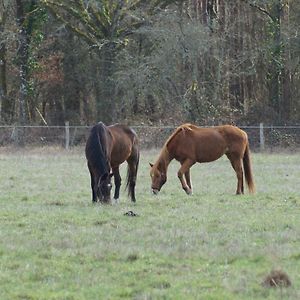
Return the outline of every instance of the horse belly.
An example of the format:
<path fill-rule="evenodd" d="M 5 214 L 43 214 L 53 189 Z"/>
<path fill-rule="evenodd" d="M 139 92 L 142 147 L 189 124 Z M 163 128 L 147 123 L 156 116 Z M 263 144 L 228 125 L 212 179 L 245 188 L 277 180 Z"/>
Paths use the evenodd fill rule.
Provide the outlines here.
<path fill-rule="evenodd" d="M 202 163 L 206 162 L 210 162 L 214 161 L 218 159 L 224 155 L 226 151 L 225 150 L 223 151 L 214 152 L 208 153 L 201 153 L 197 158 L 197 162 Z"/>
<path fill-rule="evenodd" d="M 113 150 L 111 154 L 111 160 L 110 158 L 111 166 L 112 168 L 117 167 L 121 164 L 126 160 L 127 160 L 130 154 L 130 151 L 127 151 L 129 150 L 122 147 L 119 147 L 116 149 L 117 148 L 113 149 Z"/>
<path fill-rule="evenodd" d="M 219 137 L 215 138 L 213 138 L 209 139 L 204 142 L 197 145 L 196 152 L 197 162 L 211 162 L 216 160 L 223 156 L 226 152 L 227 152 L 228 148 L 224 139 Z"/>

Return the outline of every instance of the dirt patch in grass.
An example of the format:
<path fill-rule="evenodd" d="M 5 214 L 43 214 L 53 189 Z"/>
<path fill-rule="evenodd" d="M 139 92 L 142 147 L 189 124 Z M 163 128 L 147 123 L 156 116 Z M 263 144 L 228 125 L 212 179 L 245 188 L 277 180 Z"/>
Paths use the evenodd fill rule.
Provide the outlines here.
<path fill-rule="evenodd" d="M 291 286 L 291 281 L 288 275 L 284 271 L 280 270 L 272 270 L 271 273 L 266 276 L 262 284 L 263 284 L 263 286 L 272 288 L 281 287 L 287 287 Z"/>

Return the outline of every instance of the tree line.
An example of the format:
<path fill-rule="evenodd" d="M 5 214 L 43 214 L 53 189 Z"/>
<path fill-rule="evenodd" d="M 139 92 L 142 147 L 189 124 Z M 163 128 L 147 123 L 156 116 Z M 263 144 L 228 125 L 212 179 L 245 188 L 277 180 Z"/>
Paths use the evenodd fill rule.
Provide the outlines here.
<path fill-rule="evenodd" d="M 299 124 L 300 92 L 300 2 L 296 0 L 141 0 L 0 0 L 0 124 L 28 124 L 59 125 L 69 121 L 74 124 L 92 124 L 100 120 L 106 123 L 121 122 L 132 124 L 176 124 L 187 121 L 210 125 L 231 122 L 246 125 L 264 122 L 276 125 Z"/>

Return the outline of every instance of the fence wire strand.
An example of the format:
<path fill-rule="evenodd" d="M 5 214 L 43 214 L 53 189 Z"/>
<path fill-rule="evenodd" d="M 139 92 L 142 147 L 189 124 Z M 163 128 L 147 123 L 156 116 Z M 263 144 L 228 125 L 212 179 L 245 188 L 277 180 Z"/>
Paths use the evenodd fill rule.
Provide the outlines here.
<path fill-rule="evenodd" d="M 66 126 L 48 126 L 28 125 L 24 126 L 4 125 L 0 126 L 0 146 L 8 146 L 17 145 L 18 135 L 21 133 L 26 146 L 38 147 L 41 146 L 51 146 L 58 145 L 68 149 L 71 147 L 84 145 L 88 136 L 91 126 L 73 125 L 66 124 Z M 293 149 L 300 148 L 300 126 L 277 126 L 256 125 L 252 126 L 238 126 L 247 132 L 251 148 L 259 150 L 265 149 L 282 148 Z M 131 126 L 137 133 L 140 142 L 141 148 L 145 149 L 158 148 L 162 146 L 164 142 L 177 126 L 154 126 L 140 125 L 138 126 Z"/>

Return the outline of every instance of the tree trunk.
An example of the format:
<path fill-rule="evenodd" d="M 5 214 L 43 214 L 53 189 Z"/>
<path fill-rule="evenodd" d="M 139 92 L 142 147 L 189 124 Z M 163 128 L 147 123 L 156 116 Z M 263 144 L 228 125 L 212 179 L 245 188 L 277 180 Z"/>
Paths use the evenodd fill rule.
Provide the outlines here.
<path fill-rule="evenodd" d="M 4 102 L 7 97 L 7 90 L 6 71 L 6 46 L 4 42 L 2 43 L 0 43 L 0 123 L 2 122 L 3 116 L 3 110 L 2 112 Z M 1 29 L 1 25 L 0 27 Z"/>
<path fill-rule="evenodd" d="M 289 120 L 291 119 L 291 112 L 293 95 L 292 91 L 293 87 L 292 82 L 292 76 L 291 71 L 289 65 L 290 65 L 292 60 L 291 57 L 292 57 L 291 52 L 291 45 L 290 40 L 288 40 L 285 46 L 285 50 L 283 54 L 284 59 L 284 63 L 282 75 L 282 101 L 281 105 L 282 109 L 282 119 L 283 119 L 285 123 Z M 289 32 L 291 30 L 290 25 L 289 17 L 290 13 L 290 9 L 288 4 L 285 8 L 283 18 L 287 27 Z"/>
<path fill-rule="evenodd" d="M 116 99 L 114 99 L 115 93 L 115 84 L 113 79 L 115 58 L 115 47 L 113 43 L 109 43 L 103 47 L 100 52 L 101 58 L 100 81 L 101 85 L 100 86 L 100 97 L 97 98 L 98 116 L 103 123 L 110 123 L 115 120 L 113 120 L 115 106 L 114 103 Z"/>
<path fill-rule="evenodd" d="M 1 40 L 0 43 L 0 123 L 2 122 L 3 118 L 3 105 L 7 96 L 7 90 L 6 69 L 6 44 L 4 40 Z M 0 32 L 4 32 L 7 14 L 5 8 L 4 4 L 2 4 L 0 14 Z"/>
<path fill-rule="evenodd" d="M 18 121 L 19 126 L 24 126 L 26 123 L 27 118 L 26 117 L 26 100 L 28 89 L 28 84 L 27 80 L 28 74 L 28 60 L 29 52 L 28 54 L 29 46 L 29 38 L 26 27 L 24 23 L 25 22 L 24 1 L 20 0 L 16 0 L 16 8 L 17 8 L 16 12 L 17 24 L 19 29 L 18 40 L 18 53 L 17 51 L 19 69 L 20 89 L 19 87 L 18 112 L 19 112 Z M 20 147 L 25 145 L 24 135 L 25 133 L 24 128 L 20 127 L 17 137 L 17 143 Z"/>
<path fill-rule="evenodd" d="M 273 57 L 271 69 L 270 92 L 270 96 L 271 104 L 277 114 L 278 114 L 279 120 L 281 120 L 281 113 L 280 109 L 282 92 L 281 88 L 282 58 L 282 51 L 283 51 L 281 43 L 281 1 L 278 1 L 275 5 L 273 11 L 274 11 L 273 15 L 274 25 L 273 23 L 274 37 L 274 42 L 273 40 L 274 46 Z"/>

